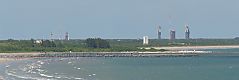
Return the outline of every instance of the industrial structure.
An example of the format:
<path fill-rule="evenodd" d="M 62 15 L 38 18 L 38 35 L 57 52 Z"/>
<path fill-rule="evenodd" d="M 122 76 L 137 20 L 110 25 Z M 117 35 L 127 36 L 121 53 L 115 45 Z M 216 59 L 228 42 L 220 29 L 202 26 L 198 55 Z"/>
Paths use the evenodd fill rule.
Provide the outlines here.
<path fill-rule="evenodd" d="M 50 36 L 50 40 L 53 41 L 54 41 L 53 37 L 54 35 L 51 31 Z"/>
<path fill-rule="evenodd" d="M 186 27 L 185 32 L 185 39 L 188 39 L 186 40 L 190 39 L 190 33 L 189 26 L 187 25 L 185 25 L 185 29 Z"/>
<path fill-rule="evenodd" d="M 170 30 L 170 40 L 175 40 L 176 38 L 176 31 L 174 30 Z"/>
<path fill-rule="evenodd" d="M 65 34 L 65 40 L 70 40 L 69 35 L 69 33 L 67 31 Z"/>
<path fill-rule="evenodd" d="M 157 32 L 158 38 L 159 39 L 161 39 L 161 26 L 158 26 Z"/>
<path fill-rule="evenodd" d="M 191 39 L 190 36 L 190 32 L 189 25 L 185 25 L 185 39 L 187 40 Z M 176 31 L 174 30 L 170 30 L 169 40 L 170 40 L 172 41 L 176 39 Z M 162 39 L 162 31 L 161 26 L 158 26 L 157 29 L 157 39 Z"/>
<path fill-rule="evenodd" d="M 144 36 L 143 39 L 143 45 L 148 45 L 149 44 L 149 40 L 148 36 Z"/>

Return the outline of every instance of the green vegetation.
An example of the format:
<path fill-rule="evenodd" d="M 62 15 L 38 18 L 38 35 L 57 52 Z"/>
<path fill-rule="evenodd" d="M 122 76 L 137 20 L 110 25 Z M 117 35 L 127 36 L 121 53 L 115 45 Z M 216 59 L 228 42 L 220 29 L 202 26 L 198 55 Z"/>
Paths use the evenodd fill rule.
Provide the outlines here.
<path fill-rule="evenodd" d="M 90 38 L 86 39 L 86 46 L 89 48 L 110 48 L 110 45 L 108 41 L 107 43 L 107 41 L 100 38 Z"/>
<path fill-rule="evenodd" d="M 11 39 L 7 40 L 1 40 L 0 43 L 0 52 L 70 52 L 68 51 L 77 52 L 92 52 L 121 51 L 166 51 L 168 50 L 163 50 L 147 49 L 149 50 L 143 49 L 138 49 L 138 47 L 152 47 L 171 46 L 199 46 L 218 45 L 239 45 L 239 39 L 193 39 L 189 40 L 179 39 L 172 41 L 165 39 L 160 40 L 154 39 L 150 39 L 150 44 L 148 45 L 142 45 L 143 42 L 142 39 L 106 39 L 94 38 L 90 38 L 85 40 L 77 39 L 67 41 L 65 40 L 53 40 L 55 41 L 49 40 L 33 40 L 35 39 L 27 40 L 15 40 Z"/>

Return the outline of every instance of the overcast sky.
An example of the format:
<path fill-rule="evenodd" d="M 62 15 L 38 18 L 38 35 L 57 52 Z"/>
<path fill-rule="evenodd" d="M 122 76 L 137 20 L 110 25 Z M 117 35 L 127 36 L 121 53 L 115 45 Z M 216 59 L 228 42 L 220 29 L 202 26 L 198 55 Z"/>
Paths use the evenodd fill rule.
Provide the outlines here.
<path fill-rule="evenodd" d="M 162 38 L 168 38 L 169 34 L 169 30 L 173 29 L 176 30 L 176 34 L 177 38 L 184 38 L 184 25 L 189 24 L 190 29 L 192 38 L 233 38 L 239 36 L 239 0 L 0 0 L 0 39 L 7 39 L 11 38 L 16 39 L 44 38 L 49 38 L 50 33 L 52 32 L 55 38 L 62 38 L 65 32 L 69 32 L 71 38 L 78 38 L 82 39 L 90 37 L 113 38 L 141 38 L 144 36 L 148 36 L 151 38 L 157 38 L 156 30 L 158 25 L 162 26 Z"/>

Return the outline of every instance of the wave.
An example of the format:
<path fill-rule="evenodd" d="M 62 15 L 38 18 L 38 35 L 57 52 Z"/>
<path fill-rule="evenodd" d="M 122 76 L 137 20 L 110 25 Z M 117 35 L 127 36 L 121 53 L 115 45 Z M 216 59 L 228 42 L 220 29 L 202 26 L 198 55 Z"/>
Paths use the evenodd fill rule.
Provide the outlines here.
<path fill-rule="evenodd" d="M 73 79 L 79 80 L 83 80 L 83 78 L 75 78 Z"/>
<path fill-rule="evenodd" d="M 46 70 L 39 69 L 35 69 L 39 72 L 44 72 Z"/>
<path fill-rule="evenodd" d="M 27 62 L 24 64 L 20 64 L 12 67 L 12 64 L 11 67 L 10 67 L 5 70 L 5 73 L 8 79 L 6 80 L 10 79 L 21 80 L 88 80 L 87 77 L 94 76 L 96 75 L 94 74 L 89 75 L 91 76 L 87 75 L 86 74 L 86 78 L 83 78 L 83 76 L 75 75 L 71 75 L 60 73 L 52 72 L 48 71 L 48 67 L 45 67 L 45 65 L 49 65 L 50 61 L 48 60 L 33 60 L 35 61 Z M 74 69 L 78 70 L 82 70 L 81 69 L 80 67 L 76 67 L 75 65 L 73 65 L 75 63 L 72 61 L 68 61 L 65 63 L 69 64 L 73 64 L 71 65 L 75 66 L 74 68 Z M 12 68 L 16 68 L 17 69 L 12 69 Z M 54 74 L 49 74 L 52 73 Z"/>
<path fill-rule="evenodd" d="M 20 79 L 24 79 L 37 80 L 47 80 L 44 78 L 39 78 L 29 77 L 17 75 L 13 73 L 10 73 L 13 71 L 10 71 L 6 70 L 5 72 L 8 76 L 12 76 Z"/>
<path fill-rule="evenodd" d="M 55 76 L 52 76 L 44 74 L 40 74 L 40 76 L 49 78 L 53 78 Z"/>

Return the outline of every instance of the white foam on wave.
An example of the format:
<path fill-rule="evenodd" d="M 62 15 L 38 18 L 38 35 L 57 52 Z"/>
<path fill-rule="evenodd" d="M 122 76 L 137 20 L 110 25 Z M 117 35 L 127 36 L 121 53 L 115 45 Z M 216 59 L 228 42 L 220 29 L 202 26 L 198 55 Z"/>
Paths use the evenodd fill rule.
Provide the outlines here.
<path fill-rule="evenodd" d="M 72 62 L 68 62 L 68 64 L 72 64 Z"/>
<path fill-rule="evenodd" d="M 72 79 L 69 77 L 62 77 L 66 79 Z"/>
<path fill-rule="evenodd" d="M 8 76 L 11 76 L 22 79 L 26 79 L 37 80 L 47 80 L 44 78 L 36 78 L 23 76 L 17 75 L 8 71 L 7 69 L 5 72 Z"/>
<path fill-rule="evenodd" d="M 42 72 L 46 70 L 39 69 L 35 69 L 40 72 Z"/>
<path fill-rule="evenodd" d="M 36 74 L 36 72 L 32 72 L 30 73 Z"/>
<path fill-rule="evenodd" d="M 82 80 L 84 78 L 73 78 L 77 80 Z"/>
<path fill-rule="evenodd" d="M 43 74 L 39 74 L 40 76 L 48 78 L 52 78 L 50 79 L 53 80 L 57 79 L 55 80 L 60 79 L 64 79 L 62 78 L 68 79 L 72 79 L 68 77 L 64 77 L 60 75 L 56 75 L 54 76 Z M 57 74 L 59 74 L 58 72 Z M 55 72 L 55 74 L 56 74 L 56 73 Z M 54 78 L 56 79 L 53 79 Z"/>
<path fill-rule="evenodd" d="M 8 68 L 11 67 L 9 66 L 11 65 L 8 65 L 4 67 Z"/>
<path fill-rule="evenodd" d="M 44 74 L 40 74 L 40 76 L 49 78 L 53 78 L 55 76 L 52 76 Z"/>
<path fill-rule="evenodd" d="M 60 79 L 63 77 L 56 77 L 54 78 Z"/>

